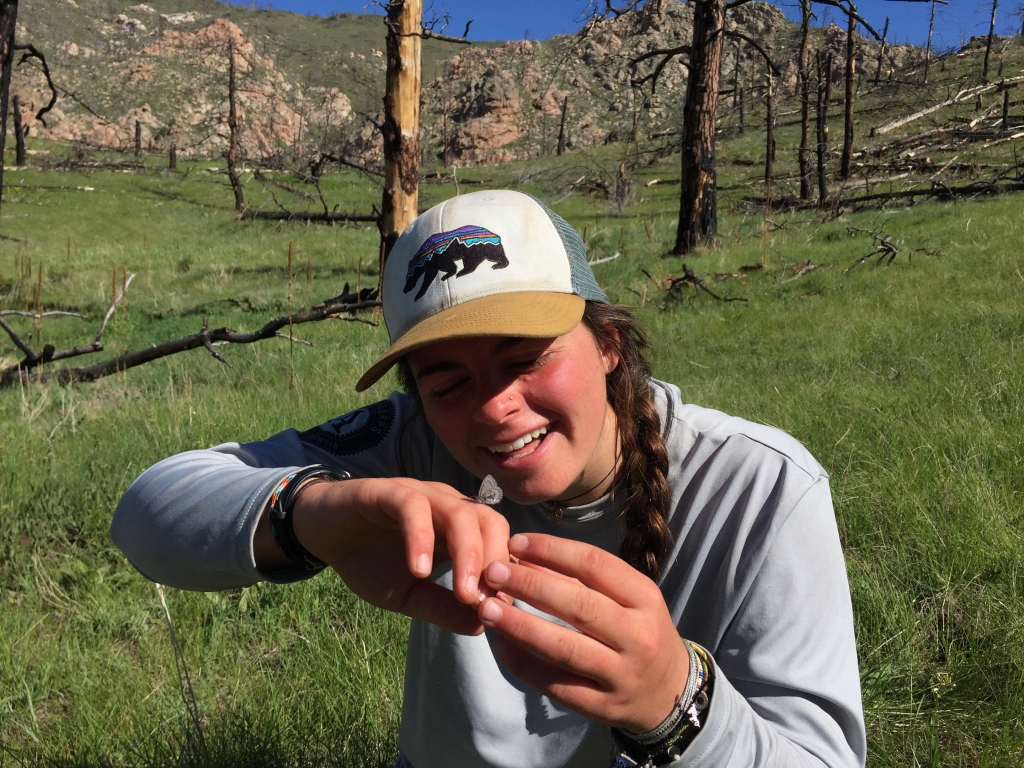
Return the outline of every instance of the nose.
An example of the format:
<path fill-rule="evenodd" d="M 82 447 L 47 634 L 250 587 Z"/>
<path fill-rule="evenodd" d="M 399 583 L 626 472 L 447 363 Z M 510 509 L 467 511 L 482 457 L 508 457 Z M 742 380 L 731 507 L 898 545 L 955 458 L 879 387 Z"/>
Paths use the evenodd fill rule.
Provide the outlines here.
<path fill-rule="evenodd" d="M 474 417 L 477 422 L 487 424 L 500 424 L 518 411 L 522 404 L 521 398 L 513 385 L 496 386 L 481 394 L 474 413 Z"/>

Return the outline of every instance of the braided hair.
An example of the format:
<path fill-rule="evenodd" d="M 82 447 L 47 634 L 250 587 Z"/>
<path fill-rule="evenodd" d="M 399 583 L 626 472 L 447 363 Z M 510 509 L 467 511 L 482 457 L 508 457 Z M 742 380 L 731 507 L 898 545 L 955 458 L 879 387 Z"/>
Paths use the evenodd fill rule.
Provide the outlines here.
<path fill-rule="evenodd" d="M 607 397 L 616 418 L 619 435 L 619 449 L 622 460 L 617 486 L 626 496 L 623 514 L 626 524 L 626 534 L 620 549 L 620 557 L 642 573 L 656 581 L 659 575 L 659 561 L 669 547 L 670 533 L 666 521 L 670 503 L 670 488 L 668 482 L 668 456 L 661 429 L 661 421 L 651 390 L 651 366 L 643 354 L 650 344 L 633 316 L 624 307 L 587 301 L 583 322 L 600 346 L 613 349 L 619 355 L 619 363 L 607 377 Z"/>
<path fill-rule="evenodd" d="M 601 347 L 614 350 L 620 361 L 606 379 L 607 398 L 616 417 L 622 461 L 617 478 L 616 492 L 625 494 L 625 505 L 622 513 L 626 523 L 626 534 L 620 549 L 620 557 L 643 574 L 656 581 L 659 575 L 659 561 L 668 549 L 670 536 L 666 520 L 670 502 L 670 490 L 667 478 L 668 456 L 661 429 L 661 421 L 650 386 L 651 367 L 644 355 L 650 344 L 633 316 L 624 307 L 588 301 L 582 321 Z M 404 356 L 396 364 L 400 384 L 405 391 L 418 397 L 415 379 Z"/>

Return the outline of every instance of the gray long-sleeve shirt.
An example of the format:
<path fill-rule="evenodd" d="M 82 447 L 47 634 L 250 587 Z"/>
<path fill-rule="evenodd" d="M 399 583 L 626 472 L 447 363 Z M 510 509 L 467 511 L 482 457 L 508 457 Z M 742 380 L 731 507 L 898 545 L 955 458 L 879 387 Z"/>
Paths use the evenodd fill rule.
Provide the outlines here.
<path fill-rule="evenodd" d="M 718 678 L 705 726 L 687 750 L 680 766 L 727 768 L 782 766 L 864 766 L 866 747 L 850 596 L 826 473 L 797 441 L 777 430 L 682 402 L 677 387 L 654 381 L 669 456 L 673 545 L 662 563 L 661 590 L 681 636 L 705 646 L 714 658 Z M 299 573 L 260 574 L 254 562 L 251 539 L 273 485 L 296 468 L 318 463 L 345 469 L 356 477 L 403 476 L 445 482 L 472 497 L 480 481 L 458 465 L 429 428 L 413 397 L 397 394 L 305 432 L 287 430 L 263 442 L 182 453 L 147 469 L 128 489 L 115 514 L 110 535 L 137 568 L 151 579 L 184 589 L 213 590 L 243 586 L 264 578 L 289 582 Z M 415 768 L 599 767 L 610 764 L 609 730 L 535 692 L 512 675 L 491 653 L 492 631 L 476 637 L 458 636 L 421 621 L 411 622 L 399 747 Z M 606 498 L 553 519 L 544 505 L 522 506 L 506 500 L 498 506 L 513 530 L 549 533 L 587 542 L 617 554 L 624 531 L 614 500 Z M 450 567 L 440 567 L 431 577 L 450 587 Z"/>

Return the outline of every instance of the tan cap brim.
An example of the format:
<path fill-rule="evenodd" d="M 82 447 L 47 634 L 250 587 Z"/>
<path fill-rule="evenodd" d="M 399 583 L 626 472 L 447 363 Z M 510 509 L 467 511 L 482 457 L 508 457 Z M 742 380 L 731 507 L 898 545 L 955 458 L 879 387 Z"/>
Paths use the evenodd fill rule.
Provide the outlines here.
<path fill-rule="evenodd" d="M 577 295 L 547 291 L 528 291 L 494 294 L 465 302 L 431 316 L 416 325 L 394 343 L 381 358 L 368 369 L 356 384 L 356 392 L 365 391 L 384 375 L 400 357 L 414 350 L 441 340 L 487 336 L 506 336 L 532 338 L 553 338 L 569 333 L 582 319 L 586 301 Z"/>

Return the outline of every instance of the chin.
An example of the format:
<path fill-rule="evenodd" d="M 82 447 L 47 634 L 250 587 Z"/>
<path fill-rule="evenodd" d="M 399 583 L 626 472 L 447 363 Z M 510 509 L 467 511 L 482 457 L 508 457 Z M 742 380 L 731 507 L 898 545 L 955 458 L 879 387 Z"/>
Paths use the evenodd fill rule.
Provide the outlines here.
<path fill-rule="evenodd" d="M 522 505 L 532 505 L 554 500 L 563 495 L 570 483 L 553 478 L 549 480 L 540 479 L 530 480 L 520 483 L 508 482 L 508 487 L 501 483 L 504 495 L 516 503 Z"/>

